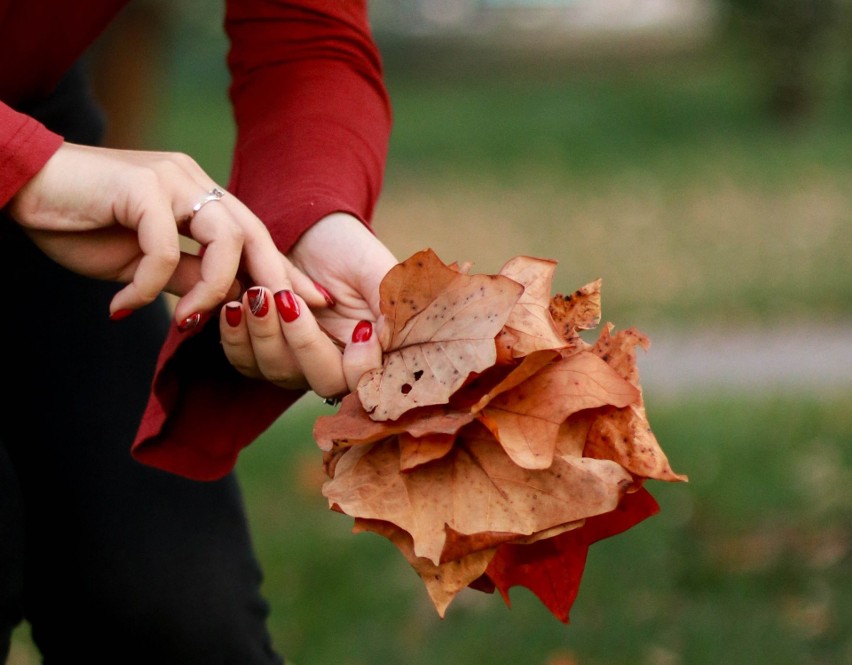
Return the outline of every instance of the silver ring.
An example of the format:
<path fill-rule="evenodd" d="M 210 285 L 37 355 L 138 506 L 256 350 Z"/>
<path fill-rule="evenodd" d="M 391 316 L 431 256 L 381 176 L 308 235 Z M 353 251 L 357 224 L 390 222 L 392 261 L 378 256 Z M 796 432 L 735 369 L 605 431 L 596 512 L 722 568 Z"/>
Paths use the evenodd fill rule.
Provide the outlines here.
<path fill-rule="evenodd" d="M 200 211 L 202 207 L 211 202 L 219 201 L 226 193 L 218 187 L 214 187 L 204 198 L 192 207 L 189 217 L 191 219 Z"/>

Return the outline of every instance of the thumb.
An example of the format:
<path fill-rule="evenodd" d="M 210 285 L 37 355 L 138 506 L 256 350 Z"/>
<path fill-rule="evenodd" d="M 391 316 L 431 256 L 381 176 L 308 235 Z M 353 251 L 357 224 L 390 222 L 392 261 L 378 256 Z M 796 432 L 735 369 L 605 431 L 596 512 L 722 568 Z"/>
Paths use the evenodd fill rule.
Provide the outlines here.
<path fill-rule="evenodd" d="M 382 350 L 379 340 L 378 335 L 374 334 L 373 324 L 369 321 L 360 321 L 354 328 L 351 342 L 345 347 L 343 355 L 343 370 L 347 385 L 350 391 L 354 392 L 360 379 L 367 371 L 382 366 Z"/>

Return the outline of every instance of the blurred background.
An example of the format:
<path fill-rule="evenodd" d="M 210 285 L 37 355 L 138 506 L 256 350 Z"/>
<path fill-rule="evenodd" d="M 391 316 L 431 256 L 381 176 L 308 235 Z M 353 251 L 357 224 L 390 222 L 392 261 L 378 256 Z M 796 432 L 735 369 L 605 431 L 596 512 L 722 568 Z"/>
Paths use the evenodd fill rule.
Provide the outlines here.
<path fill-rule="evenodd" d="M 239 466 L 266 580 L 276 646 L 296 665 L 416 665 L 421 663 L 547 665 L 771 663 L 775 665 L 852 664 L 852 190 L 852 4 L 847 0 L 381 0 L 371 3 L 374 30 L 383 54 L 395 118 L 385 187 L 373 226 L 400 259 L 429 246 L 446 262 L 471 260 L 475 272 L 495 272 L 509 257 L 524 254 L 558 260 L 554 291 L 565 293 L 602 277 L 604 318 L 620 328 L 635 326 L 650 336 L 652 347 L 639 358 L 649 419 L 675 470 L 691 476 L 688 485 L 649 484 L 663 509 L 658 516 L 590 549 L 585 578 L 568 627 L 556 621 L 526 589 L 513 589 L 511 610 L 498 597 L 466 590 L 439 620 L 420 581 L 391 544 L 373 535 L 351 535 L 349 518 L 330 512 L 321 494 L 321 456 L 310 435 L 314 419 L 330 410 L 309 395 L 242 455 Z M 234 131 L 228 102 L 222 3 L 205 0 L 148 0 L 133 2 L 91 53 L 96 89 L 109 114 L 111 145 L 187 151 L 220 182 L 227 181 Z M 17 632 L 12 664 L 37 663 L 24 626 Z"/>

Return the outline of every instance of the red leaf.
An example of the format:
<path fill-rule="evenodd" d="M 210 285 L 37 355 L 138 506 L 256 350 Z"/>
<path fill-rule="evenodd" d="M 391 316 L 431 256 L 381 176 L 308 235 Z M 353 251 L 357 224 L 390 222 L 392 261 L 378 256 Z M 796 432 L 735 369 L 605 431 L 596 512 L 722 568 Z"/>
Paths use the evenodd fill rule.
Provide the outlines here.
<path fill-rule="evenodd" d="M 559 620 L 568 623 L 570 610 L 578 594 L 589 546 L 595 542 L 623 532 L 659 511 L 659 505 L 644 488 L 638 491 L 624 496 L 617 509 L 611 512 L 588 518 L 583 526 L 546 540 L 527 545 L 508 544 L 499 546 L 486 571 L 486 576 L 501 593 L 506 604 L 510 606 L 509 589 L 514 586 L 528 587 Z"/>

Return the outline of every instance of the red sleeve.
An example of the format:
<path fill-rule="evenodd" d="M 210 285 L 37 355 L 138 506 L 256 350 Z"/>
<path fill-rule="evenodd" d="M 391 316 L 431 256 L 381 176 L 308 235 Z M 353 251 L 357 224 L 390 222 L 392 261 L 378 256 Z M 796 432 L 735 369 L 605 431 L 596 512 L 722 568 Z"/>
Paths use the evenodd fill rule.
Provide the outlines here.
<path fill-rule="evenodd" d="M 390 106 L 383 81 L 379 54 L 370 32 L 365 0 L 318 0 L 298 2 L 271 0 L 229 1 L 225 24 L 232 45 L 228 60 L 232 75 L 231 97 L 238 131 L 230 189 L 267 224 L 279 248 L 286 252 L 307 228 L 330 212 L 349 212 L 368 224 L 381 187 L 391 121 Z M 240 451 L 270 426 L 302 393 L 282 390 L 266 382 L 241 377 L 227 362 L 218 342 L 218 322 L 215 318 L 199 332 L 181 335 L 174 326 L 160 356 L 148 405 L 132 451 L 140 462 L 202 481 L 221 477 L 232 469 Z"/>
<path fill-rule="evenodd" d="M 390 128 L 390 108 L 382 78 L 380 57 L 370 34 L 365 0 L 316 0 L 296 4 L 271 0 L 247 0 L 229 3 L 226 25 L 232 46 L 228 61 L 233 77 L 231 94 L 238 131 L 230 189 L 269 226 L 278 246 L 286 252 L 309 226 L 332 211 L 348 212 L 367 222 L 380 191 Z"/>
<path fill-rule="evenodd" d="M 48 130 L 34 119 L 13 110 L 0 102 L 0 207 L 5 206 L 16 192 L 38 173 L 51 156 L 56 152 L 63 142 L 62 137 Z"/>

